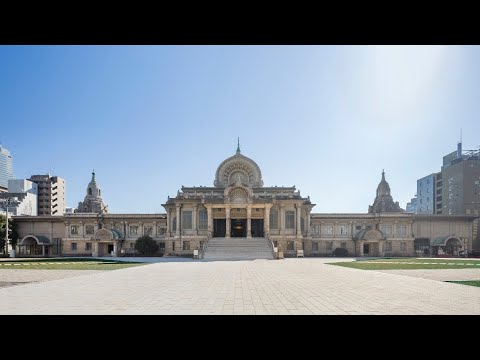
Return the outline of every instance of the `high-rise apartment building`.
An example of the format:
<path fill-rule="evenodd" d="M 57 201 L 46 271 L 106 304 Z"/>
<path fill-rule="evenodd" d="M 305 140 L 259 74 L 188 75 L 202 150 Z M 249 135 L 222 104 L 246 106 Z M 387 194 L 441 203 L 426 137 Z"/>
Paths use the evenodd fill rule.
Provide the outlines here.
<path fill-rule="evenodd" d="M 8 188 L 8 180 L 14 179 L 13 168 L 13 162 L 12 157 L 9 151 L 0 144 L 0 192 L 6 192 Z"/>
<path fill-rule="evenodd" d="M 52 176 L 49 174 L 44 175 L 32 175 L 29 180 L 38 184 L 38 215 L 50 215 L 54 216 L 63 215 L 65 210 L 65 180 L 57 176 Z"/>

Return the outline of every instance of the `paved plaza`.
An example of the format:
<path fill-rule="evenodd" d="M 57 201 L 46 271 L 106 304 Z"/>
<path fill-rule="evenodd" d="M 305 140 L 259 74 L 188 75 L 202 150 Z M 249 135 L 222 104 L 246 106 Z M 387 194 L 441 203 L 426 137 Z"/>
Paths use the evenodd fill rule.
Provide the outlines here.
<path fill-rule="evenodd" d="M 94 273 L 83 272 L 84 275 L 26 284 L 0 288 L 0 314 L 321 314 L 480 314 L 480 288 L 378 271 L 367 271 L 324 264 L 336 259 L 301 258 L 299 259 L 241 261 L 174 261 L 168 260 L 137 267 Z M 21 272 L 27 273 L 35 270 L 0 270 L 1 281 L 5 281 L 5 275 Z M 14 276 L 10 276 L 10 282 L 19 281 Z M 57 270 L 42 270 L 54 274 Z"/>

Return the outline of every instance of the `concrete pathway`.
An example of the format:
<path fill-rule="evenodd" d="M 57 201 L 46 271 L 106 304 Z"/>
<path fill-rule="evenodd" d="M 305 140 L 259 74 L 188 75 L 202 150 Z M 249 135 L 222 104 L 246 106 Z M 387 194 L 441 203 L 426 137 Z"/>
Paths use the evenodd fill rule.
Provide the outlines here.
<path fill-rule="evenodd" d="M 299 258 L 299 259 L 216 262 L 193 261 L 189 262 L 163 262 L 58 280 L 0 288 L 0 314 L 254 314 L 480 314 L 480 288 L 374 271 L 369 271 L 333 266 L 324 263 L 338 259 Z"/>

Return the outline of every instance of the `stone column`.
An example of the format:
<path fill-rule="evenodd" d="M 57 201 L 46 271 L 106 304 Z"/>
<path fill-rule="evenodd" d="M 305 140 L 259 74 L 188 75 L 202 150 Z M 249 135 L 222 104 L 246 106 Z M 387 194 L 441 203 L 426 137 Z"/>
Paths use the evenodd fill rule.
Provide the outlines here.
<path fill-rule="evenodd" d="M 311 223 L 310 214 L 310 210 L 306 210 L 306 234 L 308 238 L 311 234 Z"/>
<path fill-rule="evenodd" d="M 269 222 L 270 212 L 270 206 L 266 206 L 265 208 L 264 215 L 264 237 L 267 237 L 269 233 L 270 226 Z"/>
<path fill-rule="evenodd" d="M 70 222 L 66 222 L 64 223 L 65 225 L 65 237 L 68 238 L 70 237 Z M 35 233 L 33 232 L 32 232 L 33 234 Z"/>
<path fill-rule="evenodd" d="M 251 238 L 251 207 L 250 204 L 247 208 L 247 238 Z"/>
<path fill-rule="evenodd" d="M 359 249 L 359 254 L 358 256 L 362 257 L 364 256 L 363 247 L 364 243 L 363 245 L 363 241 L 358 241 Z"/>
<path fill-rule="evenodd" d="M 225 208 L 226 216 L 226 231 L 225 236 L 226 238 L 230 238 L 231 228 L 230 209 L 230 206 L 228 205 L 227 204 Z"/>
<path fill-rule="evenodd" d="M 296 210 L 297 208 L 297 226 L 296 233 L 297 237 L 301 237 L 302 236 L 301 229 L 301 205 L 297 205 Z"/>
<path fill-rule="evenodd" d="M 158 235 L 157 226 L 157 222 L 155 221 L 154 220 L 153 225 L 152 237 L 157 237 Z"/>
<path fill-rule="evenodd" d="M 166 235 L 167 233 L 169 237 L 173 236 L 171 234 L 171 227 L 170 222 L 172 221 L 171 212 L 172 214 L 172 210 L 170 207 L 167 212 L 167 224 Z"/>
<path fill-rule="evenodd" d="M 116 257 L 117 255 L 117 241 L 114 241 L 113 244 L 113 248 L 114 246 L 113 250 L 113 254 L 112 256 Z"/>
<path fill-rule="evenodd" d="M 176 204 L 176 227 L 175 238 L 179 238 L 180 236 L 180 204 Z"/>
<path fill-rule="evenodd" d="M 193 205 L 192 218 L 192 227 L 194 231 L 195 234 L 198 234 L 197 225 L 197 204 L 195 204 Z"/>
<path fill-rule="evenodd" d="M 79 235 L 83 238 L 85 234 L 84 229 L 84 222 L 82 221 L 80 221 L 80 230 Z"/>
<path fill-rule="evenodd" d="M 212 208 L 209 206 L 207 206 L 207 215 L 208 227 L 208 231 L 209 237 L 212 237 L 213 235 L 213 219 Z"/>
<path fill-rule="evenodd" d="M 333 227 L 333 238 L 336 238 L 337 230 L 337 226 L 338 222 L 334 222 Z"/>
<path fill-rule="evenodd" d="M 396 238 L 397 238 L 397 220 L 396 222 L 395 220 L 393 225 L 391 237 Z"/>
<path fill-rule="evenodd" d="M 279 209 L 279 214 L 280 230 L 282 235 L 284 234 L 285 226 L 285 217 L 284 206 L 286 206 L 282 203 L 281 202 Z"/>

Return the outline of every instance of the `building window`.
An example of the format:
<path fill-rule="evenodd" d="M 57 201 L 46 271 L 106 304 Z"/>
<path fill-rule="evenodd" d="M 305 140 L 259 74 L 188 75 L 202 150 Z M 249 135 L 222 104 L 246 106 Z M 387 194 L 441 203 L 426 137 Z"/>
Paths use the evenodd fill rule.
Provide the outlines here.
<path fill-rule="evenodd" d="M 428 180 L 427 178 L 427 184 L 431 183 L 430 182 L 429 178 Z"/>
<path fill-rule="evenodd" d="M 427 196 L 427 202 L 431 201 L 430 200 L 429 196 L 428 198 Z"/>
<path fill-rule="evenodd" d="M 356 225 L 356 230 L 358 230 L 362 229 L 362 226 L 360 225 Z"/>
<path fill-rule="evenodd" d="M 401 242 L 400 245 L 400 250 L 402 251 L 406 251 L 406 242 Z"/>
<path fill-rule="evenodd" d="M 172 231 L 176 231 L 176 226 L 177 228 L 176 223 L 176 217 L 172 219 Z"/>
<path fill-rule="evenodd" d="M 285 228 L 288 229 L 294 229 L 295 227 L 295 215 L 294 211 L 286 211 L 285 214 Z"/>
<path fill-rule="evenodd" d="M 420 204 L 422 204 L 422 200 L 424 199 L 420 199 Z"/>
<path fill-rule="evenodd" d="M 421 196 L 422 194 L 422 190 L 421 190 L 419 195 Z"/>
<path fill-rule="evenodd" d="M 173 241 L 172 244 L 172 251 L 175 251 L 175 241 Z"/>
<path fill-rule="evenodd" d="M 304 232 L 305 230 L 305 222 L 303 217 L 301 217 L 301 232 Z"/>
<path fill-rule="evenodd" d="M 78 233 L 78 226 L 76 225 L 72 225 L 71 228 L 71 234 L 73 235 L 77 235 Z"/>
<path fill-rule="evenodd" d="M 88 242 L 86 243 L 85 244 L 85 250 L 87 251 L 91 251 L 92 249 L 92 243 Z"/>
<path fill-rule="evenodd" d="M 422 185 L 422 181 L 420 181 L 420 188 Z"/>
<path fill-rule="evenodd" d="M 190 241 L 183 241 L 183 250 L 190 250 Z"/>
<path fill-rule="evenodd" d="M 390 242 L 386 242 L 385 245 L 385 251 L 387 252 L 391 252 L 392 250 L 392 243 Z"/>
<path fill-rule="evenodd" d="M 386 225 L 386 224 L 382 226 L 382 230 L 385 236 L 386 235 L 391 235 L 392 233 L 392 226 L 390 225 Z"/>
<path fill-rule="evenodd" d="M 91 196 L 92 194 L 92 190 L 90 187 L 88 190 L 89 195 Z"/>
<path fill-rule="evenodd" d="M 333 233 L 333 226 L 331 225 L 326 225 L 324 228 L 324 234 L 328 235 L 332 235 Z"/>
<path fill-rule="evenodd" d="M 159 245 L 159 250 L 162 252 L 166 251 L 165 250 L 165 242 L 160 242 Z"/>
<path fill-rule="evenodd" d="M 397 225 L 397 234 L 401 236 L 407 235 L 406 234 L 406 226 L 404 225 Z"/>
<path fill-rule="evenodd" d="M 192 211 L 183 211 L 182 216 L 182 228 L 185 229 L 192 229 Z"/>
<path fill-rule="evenodd" d="M 147 236 L 152 236 L 153 234 L 153 226 L 144 226 L 144 235 Z"/>
<path fill-rule="evenodd" d="M 138 235 L 138 226 L 130 226 L 130 235 Z"/>
<path fill-rule="evenodd" d="M 333 245 L 333 241 L 330 241 L 326 242 L 326 250 L 332 250 Z"/>
<path fill-rule="evenodd" d="M 312 245 L 312 251 L 318 251 L 318 242 L 313 242 Z"/>
<path fill-rule="evenodd" d="M 319 235 L 320 233 L 320 226 L 318 225 L 314 225 L 316 226 L 312 226 L 312 233 L 315 235 Z"/>
<path fill-rule="evenodd" d="M 70 246 L 71 244 L 70 249 L 72 251 L 76 251 L 77 249 L 77 243 L 71 243 Z"/>
<path fill-rule="evenodd" d="M 270 213 L 269 218 L 270 216 L 269 222 L 270 220 L 270 229 L 278 229 L 278 210 L 271 210 Z"/>
<path fill-rule="evenodd" d="M 346 249 L 347 245 L 347 243 L 346 242 L 342 242 L 341 244 L 341 248 L 342 248 Z"/>
<path fill-rule="evenodd" d="M 276 241 L 273 241 L 273 246 L 278 248 L 278 241 L 274 240 Z"/>
<path fill-rule="evenodd" d="M 430 205 L 427 205 L 427 210 L 430 210 Z"/>
<path fill-rule="evenodd" d="M 135 245 L 135 243 L 130 243 L 130 248 L 133 249 Z"/>
<path fill-rule="evenodd" d="M 92 225 L 87 225 L 86 224 L 85 229 L 87 235 L 91 235 L 94 234 L 94 226 Z"/>
<path fill-rule="evenodd" d="M 430 188 L 427 188 L 427 193 L 431 192 L 430 191 Z"/>
<path fill-rule="evenodd" d="M 347 226 L 345 225 L 340 225 L 340 234 L 343 235 L 347 235 Z"/>
<path fill-rule="evenodd" d="M 199 213 L 199 221 L 198 228 L 201 230 L 206 230 L 208 227 L 208 214 L 206 210 L 200 210 Z"/>
<path fill-rule="evenodd" d="M 294 248 L 294 241 L 287 241 L 287 250 L 292 250 L 293 252 Z"/>
<path fill-rule="evenodd" d="M 167 230 L 165 226 L 166 225 L 159 225 L 157 229 L 157 231 L 158 235 L 162 236 L 166 234 L 166 230 Z"/>

